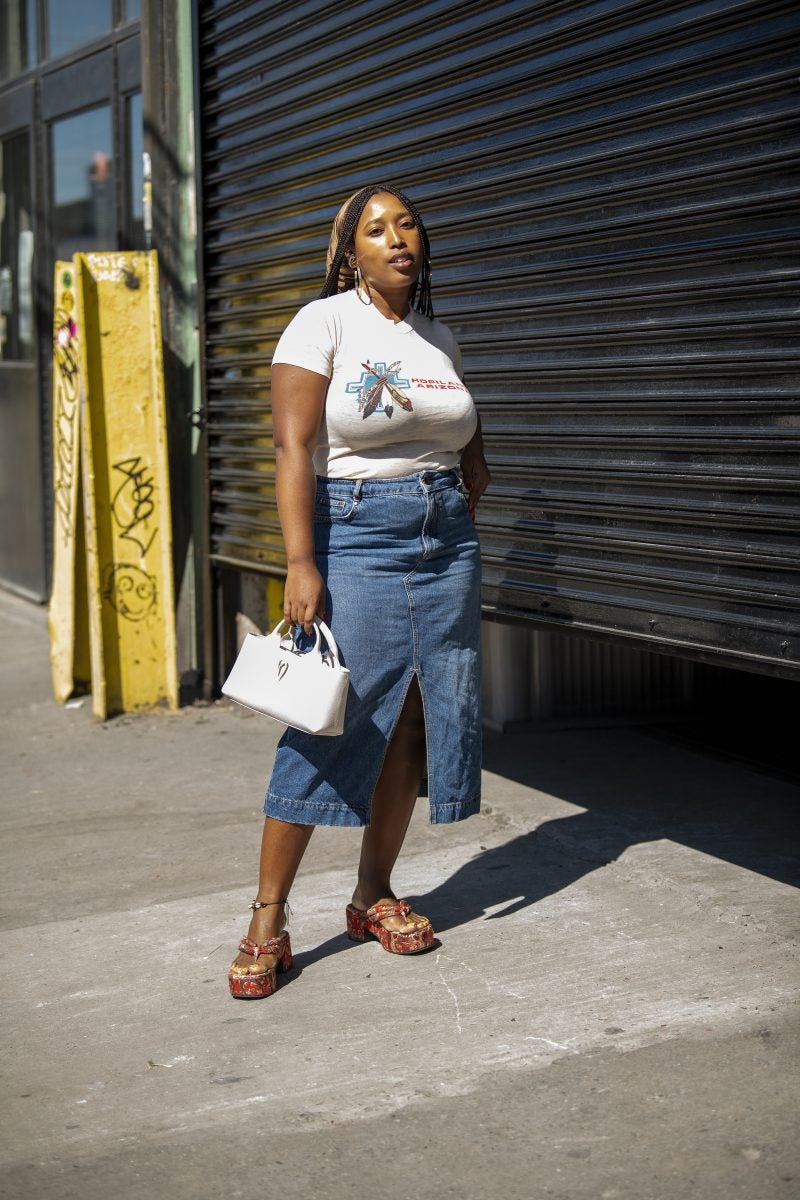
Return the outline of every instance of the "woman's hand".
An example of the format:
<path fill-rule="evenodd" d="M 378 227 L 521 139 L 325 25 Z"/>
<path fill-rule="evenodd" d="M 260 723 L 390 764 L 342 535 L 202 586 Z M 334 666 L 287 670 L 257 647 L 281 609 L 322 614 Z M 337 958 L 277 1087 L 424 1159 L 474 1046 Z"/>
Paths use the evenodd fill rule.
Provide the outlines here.
<path fill-rule="evenodd" d="M 325 584 L 314 562 L 310 561 L 292 564 L 288 566 L 284 596 L 283 610 L 285 619 L 295 625 L 302 625 L 305 632 L 310 635 L 313 630 L 313 620 L 316 615 L 325 619 Z"/>
<path fill-rule="evenodd" d="M 483 453 L 482 447 L 473 447 L 471 443 L 465 449 L 461 457 L 460 464 L 462 474 L 468 493 L 468 505 L 470 514 L 474 521 L 476 514 L 476 507 L 478 502 L 491 482 L 491 475 Z"/>

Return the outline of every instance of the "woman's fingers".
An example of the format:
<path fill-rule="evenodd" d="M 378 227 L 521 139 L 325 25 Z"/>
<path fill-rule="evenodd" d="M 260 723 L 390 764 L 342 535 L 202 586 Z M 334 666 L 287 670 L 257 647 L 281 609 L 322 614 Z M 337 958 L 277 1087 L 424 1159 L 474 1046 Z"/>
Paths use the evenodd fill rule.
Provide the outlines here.
<path fill-rule="evenodd" d="M 471 516 L 475 518 L 477 505 L 491 481 L 491 475 L 484 461 L 476 461 L 471 466 L 468 477 L 465 481 L 469 494 L 468 505 Z"/>
<path fill-rule="evenodd" d="M 294 625 L 301 625 L 309 635 L 313 630 L 314 615 L 322 614 L 325 606 L 325 588 L 323 580 L 316 567 L 309 564 L 298 567 L 291 567 L 287 573 L 283 609 L 285 619 Z"/>
<path fill-rule="evenodd" d="M 307 633 L 312 633 L 314 616 L 322 616 L 322 604 L 301 600 L 290 602 L 284 605 L 284 616 L 286 620 L 295 625 L 302 625 Z"/>
<path fill-rule="evenodd" d="M 306 604 L 301 621 L 306 634 L 311 634 L 313 629 L 313 623 L 315 615 L 317 615 L 317 608 L 313 605 Z"/>

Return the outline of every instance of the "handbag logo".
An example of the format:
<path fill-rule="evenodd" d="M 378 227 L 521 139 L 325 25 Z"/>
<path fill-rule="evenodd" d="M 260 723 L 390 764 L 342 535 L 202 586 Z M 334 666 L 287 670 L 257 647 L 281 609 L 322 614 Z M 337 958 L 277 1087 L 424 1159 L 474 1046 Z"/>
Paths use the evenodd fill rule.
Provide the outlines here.
<path fill-rule="evenodd" d="M 289 667 L 289 663 L 282 661 L 278 665 L 278 678 L 280 682 L 287 672 Z"/>

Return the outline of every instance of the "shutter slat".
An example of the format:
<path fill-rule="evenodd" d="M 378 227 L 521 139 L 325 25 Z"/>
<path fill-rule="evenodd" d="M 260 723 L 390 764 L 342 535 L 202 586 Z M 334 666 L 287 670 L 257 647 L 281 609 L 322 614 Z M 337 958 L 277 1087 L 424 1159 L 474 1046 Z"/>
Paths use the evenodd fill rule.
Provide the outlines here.
<path fill-rule="evenodd" d="M 435 310 L 456 332 L 481 414 L 494 481 L 480 515 L 486 613 L 628 640 L 633 644 L 800 676 L 800 418 L 796 320 L 800 266 L 796 252 L 800 202 L 797 70 L 791 42 L 800 29 L 800 11 L 794 3 L 735 0 L 666 3 L 397 0 L 390 23 L 375 0 L 266 7 L 256 0 L 201 0 L 200 42 L 207 403 L 212 557 L 217 564 L 280 575 L 285 569 L 275 498 L 269 367 L 277 337 L 296 310 L 320 291 L 330 220 L 343 199 L 363 183 L 386 177 L 408 190 L 422 208 L 433 241 Z"/>

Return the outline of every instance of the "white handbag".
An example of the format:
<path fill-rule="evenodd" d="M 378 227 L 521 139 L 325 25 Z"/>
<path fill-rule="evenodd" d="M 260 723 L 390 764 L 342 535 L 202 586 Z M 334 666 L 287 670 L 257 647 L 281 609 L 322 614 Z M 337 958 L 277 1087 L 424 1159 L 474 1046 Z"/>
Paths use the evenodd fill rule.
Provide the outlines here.
<path fill-rule="evenodd" d="M 221 690 L 223 694 L 240 704 L 300 730 L 323 736 L 334 736 L 342 734 L 350 673 L 340 662 L 338 646 L 328 626 L 316 617 L 314 621 L 315 643 L 307 652 L 299 651 L 290 631 L 280 633 L 287 623 L 284 619 L 266 636 L 247 634 L 232 669 Z M 323 652 L 323 637 L 326 644 Z"/>

